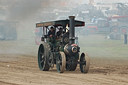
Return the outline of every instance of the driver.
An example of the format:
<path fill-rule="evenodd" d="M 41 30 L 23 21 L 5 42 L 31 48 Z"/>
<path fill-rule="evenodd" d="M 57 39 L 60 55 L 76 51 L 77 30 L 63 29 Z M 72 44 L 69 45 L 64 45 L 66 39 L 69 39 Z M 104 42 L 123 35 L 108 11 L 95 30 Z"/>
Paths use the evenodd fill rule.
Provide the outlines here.
<path fill-rule="evenodd" d="M 48 33 L 49 38 L 50 37 L 54 37 L 55 35 L 55 31 L 54 27 L 51 27 Z"/>
<path fill-rule="evenodd" d="M 48 33 L 49 41 L 49 42 L 54 43 L 55 43 L 55 28 L 53 27 L 51 27 Z"/>
<path fill-rule="evenodd" d="M 59 30 L 56 35 L 57 35 L 57 38 L 60 38 L 63 32 L 63 28 L 61 27 L 60 26 Z"/>

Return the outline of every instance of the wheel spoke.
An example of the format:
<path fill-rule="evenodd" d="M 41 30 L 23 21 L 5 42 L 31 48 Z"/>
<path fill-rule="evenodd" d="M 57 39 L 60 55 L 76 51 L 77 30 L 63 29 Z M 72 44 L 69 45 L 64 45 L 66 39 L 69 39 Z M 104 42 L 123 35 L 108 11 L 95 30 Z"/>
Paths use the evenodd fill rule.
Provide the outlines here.
<path fill-rule="evenodd" d="M 58 58 L 57 64 L 60 65 L 60 61 L 61 62 Z"/>
<path fill-rule="evenodd" d="M 43 55 L 40 63 L 42 64 L 43 63 L 45 59 Z"/>
<path fill-rule="evenodd" d="M 45 57 L 43 55 L 42 58 L 43 62 L 45 59 Z"/>
<path fill-rule="evenodd" d="M 44 62 L 43 59 L 40 63 L 42 64 Z"/>

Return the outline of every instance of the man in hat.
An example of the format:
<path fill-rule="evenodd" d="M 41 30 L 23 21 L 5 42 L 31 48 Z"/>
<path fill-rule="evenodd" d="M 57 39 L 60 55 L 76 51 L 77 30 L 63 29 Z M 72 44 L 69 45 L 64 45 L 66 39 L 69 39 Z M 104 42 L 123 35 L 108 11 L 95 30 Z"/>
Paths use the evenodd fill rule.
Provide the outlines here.
<path fill-rule="evenodd" d="M 55 35 L 55 31 L 54 27 L 51 27 L 48 33 L 49 38 L 50 37 L 54 37 Z"/>
<path fill-rule="evenodd" d="M 60 38 L 63 32 L 63 28 L 61 27 L 60 27 L 58 32 L 57 33 L 57 38 Z"/>

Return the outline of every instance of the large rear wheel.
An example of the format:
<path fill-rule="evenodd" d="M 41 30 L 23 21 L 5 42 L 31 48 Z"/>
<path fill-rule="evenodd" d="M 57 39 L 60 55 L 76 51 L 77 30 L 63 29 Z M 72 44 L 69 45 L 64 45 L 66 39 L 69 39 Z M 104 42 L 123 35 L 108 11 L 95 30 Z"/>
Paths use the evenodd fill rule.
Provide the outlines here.
<path fill-rule="evenodd" d="M 38 65 L 40 69 L 40 70 L 44 71 L 48 71 L 50 67 L 48 63 L 48 61 L 46 53 L 46 49 L 45 49 L 43 44 L 42 43 L 39 47 L 38 54 Z"/>
<path fill-rule="evenodd" d="M 66 58 L 64 52 L 60 52 L 56 60 L 56 66 L 57 70 L 59 73 L 63 73 L 65 69 L 66 63 Z"/>
<path fill-rule="evenodd" d="M 82 53 L 80 57 L 80 69 L 82 73 L 88 73 L 90 64 L 90 59 L 87 53 Z"/>

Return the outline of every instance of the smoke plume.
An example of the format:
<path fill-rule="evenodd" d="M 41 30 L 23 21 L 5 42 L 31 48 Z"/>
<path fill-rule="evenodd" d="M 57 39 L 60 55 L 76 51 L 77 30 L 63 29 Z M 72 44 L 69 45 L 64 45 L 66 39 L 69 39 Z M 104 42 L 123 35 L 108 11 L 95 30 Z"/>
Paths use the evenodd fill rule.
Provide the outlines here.
<path fill-rule="evenodd" d="M 45 1 L 47 0 L 15 0 L 12 5 L 9 6 L 9 14 L 8 18 L 11 19 L 26 19 L 26 18 L 31 16 L 38 12 L 41 8 L 46 7 L 48 7 L 50 3 L 49 0 Z"/>
<path fill-rule="evenodd" d="M 40 12 L 41 11 L 50 9 L 55 7 L 59 8 L 61 6 L 60 3 L 62 3 L 62 0 L 0 0 L 0 5 L 2 5 L 6 8 L 7 12 L 7 19 L 12 20 L 12 19 L 14 20 L 18 20 L 25 19 L 35 14 Z"/>

